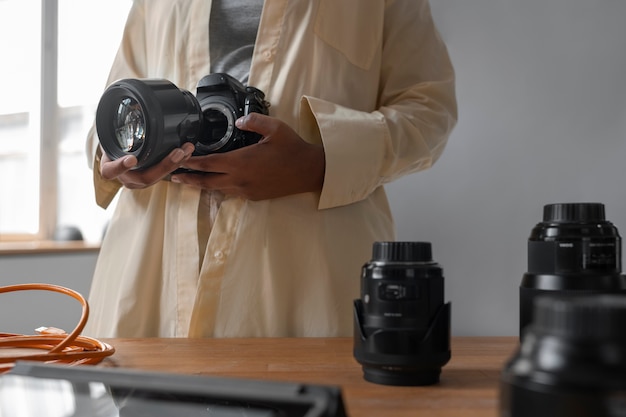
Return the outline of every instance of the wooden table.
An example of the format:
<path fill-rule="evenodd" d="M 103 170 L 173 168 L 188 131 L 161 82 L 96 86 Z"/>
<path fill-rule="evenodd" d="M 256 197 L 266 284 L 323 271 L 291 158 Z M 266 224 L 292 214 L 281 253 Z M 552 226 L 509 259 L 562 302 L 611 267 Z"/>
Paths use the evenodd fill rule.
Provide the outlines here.
<path fill-rule="evenodd" d="M 238 339 L 105 339 L 116 348 L 116 353 L 105 361 L 102 365 L 140 369 L 161 372 L 287 381 L 341 386 L 347 411 L 349 417 L 393 417 L 397 416 L 460 417 L 498 417 L 499 374 L 504 363 L 513 353 L 519 341 L 514 337 L 454 337 L 452 341 L 452 359 L 443 369 L 440 384 L 426 387 L 396 387 L 373 384 L 363 379 L 361 367 L 352 356 L 352 338 L 306 338 L 282 339 L 278 338 Z"/>

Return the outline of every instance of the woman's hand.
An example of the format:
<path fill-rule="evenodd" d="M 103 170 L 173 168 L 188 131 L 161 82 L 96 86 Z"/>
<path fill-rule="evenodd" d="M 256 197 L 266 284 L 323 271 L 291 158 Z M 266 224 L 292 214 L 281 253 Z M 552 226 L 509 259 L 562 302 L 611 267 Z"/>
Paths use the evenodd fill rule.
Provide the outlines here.
<path fill-rule="evenodd" d="M 160 162 L 146 169 L 138 170 L 133 170 L 137 163 L 136 157 L 131 155 L 126 156 L 112 161 L 103 151 L 100 163 L 100 172 L 103 179 L 112 180 L 116 179 L 129 189 L 138 189 L 145 188 L 154 184 L 166 177 L 181 166 L 181 164 L 190 158 L 195 148 L 193 144 L 189 143 L 184 143 L 181 147 L 173 150 Z"/>
<path fill-rule="evenodd" d="M 280 197 L 299 193 L 320 191 L 323 185 L 325 169 L 325 156 L 323 146 L 307 143 L 289 126 L 278 119 L 258 113 L 252 113 L 237 120 L 236 125 L 239 129 L 259 133 L 264 137 L 259 143 L 224 153 L 216 153 L 189 158 L 182 163 L 182 167 L 202 172 L 196 173 L 181 173 L 173 175 L 170 180 L 209 190 L 218 190 L 227 195 L 234 195 L 253 200 L 260 200 Z"/>

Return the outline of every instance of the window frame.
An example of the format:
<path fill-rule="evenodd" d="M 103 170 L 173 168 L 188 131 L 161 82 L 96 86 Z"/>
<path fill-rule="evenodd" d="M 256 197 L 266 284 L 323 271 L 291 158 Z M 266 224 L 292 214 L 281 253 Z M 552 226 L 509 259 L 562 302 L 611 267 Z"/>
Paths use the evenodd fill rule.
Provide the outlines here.
<path fill-rule="evenodd" d="M 59 38 L 58 34 L 59 8 L 58 0 L 41 0 L 42 27 L 40 80 L 41 84 L 39 130 L 39 141 L 40 145 L 39 160 L 40 173 L 39 178 L 39 219 L 38 238 L 44 240 L 52 239 L 57 225 L 59 180 L 58 167 L 60 134 L 59 130 L 58 79 L 58 66 Z"/>
<path fill-rule="evenodd" d="M 0 254 L 8 246 L 18 246 L 54 243 L 59 231 L 75 226 L 79 228 L 86 246 L 99 245 L 112 209 L 102 210 L 84 187 L 91 189 L 84 146 L 80 146 L 78 135 L 83 135 L 82 129 L 90 127 L 90 116 L 95 117 L 94 95 L 100 87 L 104 89 L 108 71 L 106 65 L 110 65 L 119 45 L 126 15 L 119 13 L 121 8 L 131 7 L 133 1 L 123 0 L 112 2 L 101 0 L 95 8 L 109 14 L 110 21 L 105 28 L 116 28 L 103 36 L 101 30 L 93 41 L 84 42 L 84 36 L 71 40 L 76 34 L 75 30 L 89 31 L 94 26 L 81 20 L 74 29 L 63 26 L 66 19 L 76 16 L 73 21 L 89 15 L 94 7 L 83 5 L 81 0 L 26 0 L 25 12 L 32 17 L 31 23 L 38 26 L 31 39 L 29 70 L 31 74 L 27 79 L 29 94 L 25 96 L 31 101 L 27 109 L 11 106 L 0 117 L 0 126 L 11 131 L 13 124 L 20 132 L 28 128 L 28 145 L 21 147 L 21 140 L 6 144 L 6 152 L 0 150 L 0 159 L 6 160 L 11 178 L 6 178 L 10 199 L 4 201 L 8 216 L 0 233 Z M 67 49 L 92 47 L 91 53 L 103 58 L 96 69 L 90 60 L 84 68 L 67 65 L 68 55 L 76 56 L 80 49 Z M 89 100 L 83 102 L 80 96 L 65 90 L 87 82 Z M 84 159 L 76 185 L 69 182 L 78 161 Z M 17 168 L 30 178 L 20 181 L 21 174 L 13 174 Z M 14 204 L 10 203 L 13 190 L 20 193 Z M 68 13 L 77 9 L 71 4 L 80 5 L 78 15 Z M 12 215 L 18 214 L 26 209 L 26 213 L 13 219 Z M 79 218 L 77 211 L 89 214 Z"/>
<path fill-rule="evenodd" d="M 52 240 L 57 225 L 58 205 L 58 145 L 59 141 L 58 118 L 59 113 L 58 98 L 58 0 L 40 0 L 39 4 L 41 33 L 39 42 L 40 48 L 39 75 L 38 79 L 32 81 L 38 83 L 40 93 L 38 111 L 25 113 L 33 129 L 38 133 L 38 162 L 39 167 L 38 198 L 39 205 L 38 214 L 38 225 L 36 233 L 0 233 L 0 242 L 13 242 Z M 23 117 L 24 113 L 10 115 L 7 117 Z"/>

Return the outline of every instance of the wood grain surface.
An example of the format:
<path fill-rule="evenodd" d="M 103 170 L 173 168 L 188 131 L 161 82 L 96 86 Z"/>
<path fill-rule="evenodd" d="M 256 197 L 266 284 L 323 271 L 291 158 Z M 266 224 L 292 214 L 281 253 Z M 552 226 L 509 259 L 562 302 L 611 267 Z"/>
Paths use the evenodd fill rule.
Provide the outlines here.
<path fill-rule="evenodd" d="M 518 346 L 518 339 L 514 337 L 454 337 L 452 341 L 452 360 L 443 368 L 440 384 L 424 387 L 396 387 L 373 384 L 363 379 L 361 366 L 353 359 L 351 338 L 285 338 L 194 339 L 104 339 L 116 348 L 116 353 L 99 365 L 140 369 L 159 372 L 297 382 L 340 386 L 349 417 L 379 417 L 412 416 L 447 417 L 497 417 L 500 370 Z"/>

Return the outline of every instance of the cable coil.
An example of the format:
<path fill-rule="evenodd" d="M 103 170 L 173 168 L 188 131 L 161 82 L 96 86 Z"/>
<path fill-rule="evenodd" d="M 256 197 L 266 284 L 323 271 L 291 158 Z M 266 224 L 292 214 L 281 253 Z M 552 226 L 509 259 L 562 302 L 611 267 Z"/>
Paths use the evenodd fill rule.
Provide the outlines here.
<path fill-rule="evenodd" d="M 15 362 L 20 360 L 37 361 L 48 363 L 58 363 L 74 365 L 91 364 L 96 364 L 100 362 L 106 357 L 110 356 L 116 351 L 113 347 L 96 339 L 80 335 L 88 319 L 89 313 L 89 307 L 87 301 L 80 293 L 64 287 L 50 284 L 32 283 L 30 284 L 22 284 L 0 287 L 0 293 L 31 290 L 41 290 L 55 292 L 70 296 L 80 302 L 82 306 L 82 314 L 80 320 L 74 330 L 68 334 L 58 329 L 41 329 L 37 335 L 25 335 L 6 333 L 0 333 L 0 374 L 9 371 L 13 366 Z M 14 354 L 8 349 L 30 349 L 44 351 L 43 353 L 26 354 L 20 353 Z M 9 355 L 4 355 L 2 350 L 8 351 Z"/>

